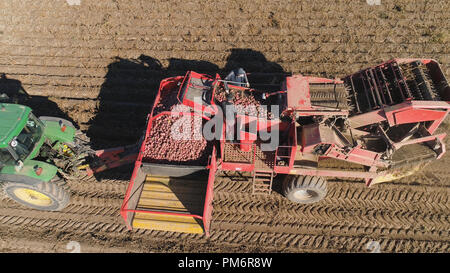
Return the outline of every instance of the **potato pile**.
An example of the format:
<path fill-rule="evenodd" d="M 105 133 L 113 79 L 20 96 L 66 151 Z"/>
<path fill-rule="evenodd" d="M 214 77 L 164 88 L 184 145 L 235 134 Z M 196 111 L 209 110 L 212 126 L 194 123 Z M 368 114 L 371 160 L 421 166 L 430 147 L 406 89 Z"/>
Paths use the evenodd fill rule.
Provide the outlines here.
<path fill-rule="evenodd" d="M 269 111 L 269 107 L 262 104 L 262 99 L 258 99 L 255 97 L 253 92 L 244 91 L 236 89 L 230 88 L 230 94 L 232 99 L 228 100 L 224 87 L 218 87 L 215 94 L 215 99 L 220 103 L 226 101 L 230 102 L 235 106 L 237 114 L 250 116 L 262 118 L 273 119 L 273 114 Z"/>
<path fill-rule="evenodd" d="M 212 149 L 212 143 L 208 143 L 202 136 L 202 119 L 198 117 L 195 118 L 190 115 L 162 115 L 153 120 L 152 128 L 146 141 L 143 157 L 143 162 L 156 163 L 193 165 L 200 166 L 205 166 Z M 181 123 L 184 126 L 180 127 Z"/>

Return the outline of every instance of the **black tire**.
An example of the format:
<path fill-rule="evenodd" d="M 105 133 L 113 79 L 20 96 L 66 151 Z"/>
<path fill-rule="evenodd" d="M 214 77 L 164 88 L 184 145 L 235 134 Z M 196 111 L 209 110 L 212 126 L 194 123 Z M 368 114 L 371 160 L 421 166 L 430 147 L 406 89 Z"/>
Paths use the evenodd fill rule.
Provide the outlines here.
<path fill-rule="evenodd" d="M 311 176 L 298 176 L 288 175 L 283 183 L 283 193 L 286 198 L 293 202 L 304 204 L 309 204 L 317 202 L 321 200 L 326 196 L 327 190 L 327 186 L 326 181 L 323 177 Z"/>
<path fill-rule="evenodd" d="M 26 183 L 14 182 L 5 182 L 3 185 L 3 191 L 6 196 L 15 201 L 21 204 L 34 209 L 46 211 L 59 211 L 65 208 L 68 204 L 70 200 L 70 193 L 64 181 L 59 179 L 48 182 L 31 183 L 31 184 Z M 44 203 L 39 204 L 35 203 L 31 203 L 23 198 L 24 192 L 32 192 L 40 194 L 45 195 L 46 199 L 41 201 Z M 29 200 L 33 199 L 33 197 L 28 196 Z"/>

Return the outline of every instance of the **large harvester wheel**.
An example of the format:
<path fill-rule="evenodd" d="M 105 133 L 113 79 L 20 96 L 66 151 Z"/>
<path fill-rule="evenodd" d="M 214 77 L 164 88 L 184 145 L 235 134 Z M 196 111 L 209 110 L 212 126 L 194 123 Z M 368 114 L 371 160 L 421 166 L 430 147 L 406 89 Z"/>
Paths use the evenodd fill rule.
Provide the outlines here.
<path fill-rule="evenodd" d="M 34 209 L 48 211 L 59 211 L 63 209 L 69 204 L 70 194 L 67 188 L 60 180 L 56 181 L 34 183 L 12 182 L 3 182 L 3 190 L 5 195 L 11 199 L 21 204 Z"/>
<path fill-rule="evenodd" d="M 304 204 L 308 204 L 317 202 L 321 200 L 326 196 L 327 190 L 326 180 L 321 177 L 313 176 L 298 176 L 288 175 L 284 181 L 283 186 L 283 192 L 285 197 L 294 202 Z"/>

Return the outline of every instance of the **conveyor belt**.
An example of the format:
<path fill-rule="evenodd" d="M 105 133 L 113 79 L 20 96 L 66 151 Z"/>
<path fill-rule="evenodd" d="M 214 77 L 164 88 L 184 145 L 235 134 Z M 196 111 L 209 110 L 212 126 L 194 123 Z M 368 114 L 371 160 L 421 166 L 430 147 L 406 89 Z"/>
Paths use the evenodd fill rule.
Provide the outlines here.
<path fill-rule="evenodd" d="M 319 106 L 337 108 L 343 110 L 349 110 L 349 105 L 347 101 L 348 93 L 343 84 L 310 84 L 309 87 L 311 105 L 315 106 Z"/>
<path fill-rule="evenodd" d="M 137 210 L 146 210 L 154 213 L 136 212 L 132 224 L 134 228 L 139 228 L 168 231 L 195 233 L 203 233 L 202 221 L 190 215 L 195 215 L 202 216 L 206 191 L 206 181 L 200 180 L 186 180 L 178 178 L 152 176 L 148 175 L 147 177 L 138 203 Z"/>

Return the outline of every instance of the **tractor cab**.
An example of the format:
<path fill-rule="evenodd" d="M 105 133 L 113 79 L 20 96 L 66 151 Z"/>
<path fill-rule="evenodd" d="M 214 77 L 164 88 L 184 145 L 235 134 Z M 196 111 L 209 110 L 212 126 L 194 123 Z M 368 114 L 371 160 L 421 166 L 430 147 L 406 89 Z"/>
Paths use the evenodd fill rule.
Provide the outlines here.
<path fill-rule="evenodd" d="M 34 157 L 36 153 L 35 148 L 41 141 L 44 129 L 43 123 L 31 113 L 31 109 L 25 106 L 13 104 L 7 104 L 5 103 L 0 105 L 0 118 L 2 121 L 0 128 L 0 156 L 2 165 L 14 165 L 14 162 L 25 161 L 27 158 Z"/>
<path fill-rule="evenodd" d="M 64 148 L 68 144 L 73 143 L 76 129 L 69 121 L 63 119 L 52 117 L 41 117 L 37 118 L 29 107 L 17 104 L 5 103 L 0 103 L 0 165 L 4 166 L 16 166 L 18 171 L 28 164 L 27 162 L 40 165 L 53 161 L 48 157 L 50 153 L 54 156 L 60 155 L 65 157 Z M 46 158 L 45 162 L 33 159 L 42 158 Z"/>

